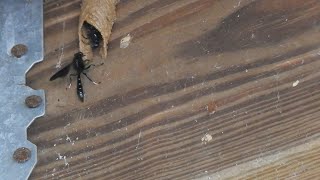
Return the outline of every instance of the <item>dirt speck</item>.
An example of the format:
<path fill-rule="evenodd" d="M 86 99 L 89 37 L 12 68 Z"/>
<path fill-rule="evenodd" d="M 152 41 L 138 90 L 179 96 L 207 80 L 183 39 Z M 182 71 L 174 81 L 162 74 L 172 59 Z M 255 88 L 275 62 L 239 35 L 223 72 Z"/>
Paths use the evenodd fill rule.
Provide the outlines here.
<path fill-rule="evenodd" d="M 299 83 L 299 80 L 295 81 L 292 85 L 292 87 L 296 87 Z"/>
<path fill-rule="evenodd" d="M 215 102 L 213 101 L 209 103 L 208 103 L 206 107 L 207 112 L 210 114 L 214 114 L 216 112 L 217 108 L 217 106 Z"/>
<path fill-rule="evenodd" d="M 201 139 L 201 140 L 203 144 L 207 144 L 209 142 L 213 139 L 211 135 L 209 134 L 205 134 Z"/>
<path fill-rule="evenodd" d="M 129 33 L 128 35 L 122 38 L 120 42 L 120 48 L 122 48 L 123 49 L 128 47 L 131 41 L 132 38 Z"/>

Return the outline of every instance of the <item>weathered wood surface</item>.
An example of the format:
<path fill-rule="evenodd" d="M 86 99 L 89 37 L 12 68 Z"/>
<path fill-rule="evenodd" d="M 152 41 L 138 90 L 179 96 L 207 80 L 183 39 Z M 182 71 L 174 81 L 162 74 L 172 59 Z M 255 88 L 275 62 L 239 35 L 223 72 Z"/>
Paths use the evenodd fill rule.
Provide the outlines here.
<path fill-rule="evenodd" d="M 66 91 L 66 78 L 49 83 L 48 78 L 58 70 L 54 67 L 61 59 L 62 65 L 70 61 L 74 53 L 78 51 L 77 25 L 81 1 L 57 0 L 45 1 L 45 61 L 35 66 L 28 75 L 27 82 L 31 87 L 45 89 L 47 93 L 47 112 L 45 116 L 36 120 L 28 130 L 29 139 L 38 146 L 38 163 L 29 179 L 180 179 L 251 178 L 262 177 L 266 178 L 319 177 L 320 109 L 320 25 L 320 1 L 316 0 L 140 0 L 122 0 L 118 6 L 117 18 L 112 35 L 107 59 L 103 60 L 96 58 L 95 62 L 105 61 L 104 66 L 97 67 L 89 73 L 92 78 L 103 83 L 97 87 L 84 78 L 84 87 L 87 94 L 85 103 L 80 103 L 76 95 L 74 86 Z M 134 38 L 127 49 L 119 49 L 120 39 L 128 34 Z"/>

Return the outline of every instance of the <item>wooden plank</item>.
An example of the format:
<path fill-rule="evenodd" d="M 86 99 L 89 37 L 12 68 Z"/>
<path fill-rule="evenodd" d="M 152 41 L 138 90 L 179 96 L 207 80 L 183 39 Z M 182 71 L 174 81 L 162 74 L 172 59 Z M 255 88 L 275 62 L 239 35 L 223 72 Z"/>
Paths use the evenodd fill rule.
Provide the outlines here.
<path fill-rule="evenodd" d="M 250 174 L 246 174 L 246 176 L 242 179 L 253 179 L 257 177 L 264 179 L 270 178 L 275 179 L 279 178 L 280 179 L 290 178 L 309 179 L 317 179 L 319 174 L 317 169 L 319 166 L 320 161 L 319 156 L 320 151 L 319 144 L 312 143 L 310 144 L 304 144 L 302 148 L 307 149 L 304 151 L 300 151 L 294 148 L 292 152 L 298 151 L 298 152 L 285 157 L 269 165 L 264 167 L 258 168 L 254 171 L 251 171 Z M 235 177 L 238 178 L 240 177 Z"/>
<path fill-rule="evenodd" d="M 295 179 L 317 179 L 318 175 L 319 154 L 319 139 L 284 150 L 277 152 L 267 156 L 262 155 L 258 158 L 253 161 L 249 161 L 223 170 L 198 179 L 210 179 L 286 179 L 290 178 Z"/>
<path fill-rule="evenodd" d="M 320 2 L 316 0 L 301 1 L 297 0 L 187 0 L 122 0 L 118 6 L 117 18 L 112 35 L 107 59 L 95 58 L 96 64 L 102 61 L 106 64 L 89 71 L 90 77 L 103 83 L 98 86 L 94 86 L 84 78 L 84 88 L 87 95 L 84 104 L 78 100 L 74 86 L 66 90 L 67 79 L 48 82 L 49 77 L 57 71 L 56 66 L 61 61 L 62 65 L 71 61 L 73 55 L 78 49 L 77 25 L 81 0 L 45 1 L 45 61 L 35 66 L 28 75 L 27 82 L 32 87 L 45 89 L 47 93 L 47 112 L 45 116 L 36 120 L 28 130 L 29 139 L 38 146 L 38 163 L 32 174 L 30 179 L 177 179 L 190 179 L 207 177 L 232 168 L 300 146 L 304 146 L 306 142 L 318 142 L 320 124 L 319 117 L 320 94 L 319 71 L 320 63 L 319 58 L 320 36 L 319 32 L 320 16 Z M 306 151 L 294 157 L 309 162 L 315 157 L 316 151 Z M 128 47 L 124 49 L 119 48 L 120 39 L 128 34 L 134 38 Z M 262 169 L 253 169 L 257 174 L 267 177 L 274 165 L 270 162 L 270 168 L 265 164 Z M 320 174 L 314 163 L 310 163 L 310 168 L 304 169 L 306 173 L 315 176 Z M 283 172 L 295 172 L 296 165 L 290 162 Z M 283 177 L 291 177 L 284 173 Z M 246 178 L 253 177 L 251 173 Z"/>

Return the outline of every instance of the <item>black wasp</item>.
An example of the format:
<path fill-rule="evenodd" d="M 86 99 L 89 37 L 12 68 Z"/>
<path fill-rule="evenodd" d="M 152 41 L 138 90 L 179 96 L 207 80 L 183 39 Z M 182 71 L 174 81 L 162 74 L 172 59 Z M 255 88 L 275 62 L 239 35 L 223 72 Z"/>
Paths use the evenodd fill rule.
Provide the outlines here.
<path fill-rule="evenodd" d="M 91 48 L 94 49 L 98 48 L 101 41 L 102 41 L 102 37 L 99 31 L 92 25 L 85 21 L 83 24 L 83 25 L 86 29 L 87 38 L 85 37 L 87 40 L 88 38 L 91 44 Z"/>
<path fill-rule="evenodd" d="M 81 74 L 86 75 L 84 76 L 88 78 L 88 80 L 97 85 L 98 84 L 100 84 L 100 82 L 98 83 L 94 82 L 91 78 L 89 78 L 85 71 L 86 70 L 88 70 L 91 66 L 95 66 L 94 64 L 86 65 L 89 60 L 84 60 L 83 58 L 84 56 L 82 52 L 79 52 L 74 54 L 74 57 L 72 62 L 54 74 L 50 79 L 50 81 L 52 81 L 60 77 L 65 77 L 69 72 L 72 65 L 76 72 L 75 74 L 70 74 L 69 77 L 69 88 L 71 85 L 71 77 L 73 76 L 77 76 L 77 94 L 79 98 L 82 102 L 84 101 L 84 97 L 85 95 L 83 89 L 81 78 Z"/>

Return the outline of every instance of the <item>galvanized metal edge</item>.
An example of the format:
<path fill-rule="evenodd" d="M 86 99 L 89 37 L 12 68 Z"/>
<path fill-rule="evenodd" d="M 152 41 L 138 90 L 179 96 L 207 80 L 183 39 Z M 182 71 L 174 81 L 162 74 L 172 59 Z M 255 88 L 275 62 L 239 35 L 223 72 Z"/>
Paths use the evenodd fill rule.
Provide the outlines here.
<path fill-rule="evenodd" d="M 1 0 L 0 3 L 0 163 L 0 179 L 8 180 L 17 179 L 27 179 L 30 175 L 37 161 L 37 150 L 36 146 L 27 140 L 27 127 L 33 122 L 35 118 L 42 116 L 45 112 L 45 94 L 43 90 L 34 90 L 26 86 L 26 73 L 34 64 L 43 60 L 43 0 Z M 29 149 L 31 153 L 25 161 L 19 161 L 13 157 L 14 152 L 21 147 Z M 25 104 L 25 99 L 33 94 L 41 97 L 42 101 L 38 107 L 30 108 Z M 15 56 L 12 52 L 12 48 L 17 44 L 21 44 L 27 46 L 27 51 L 20 57 Z"/>

